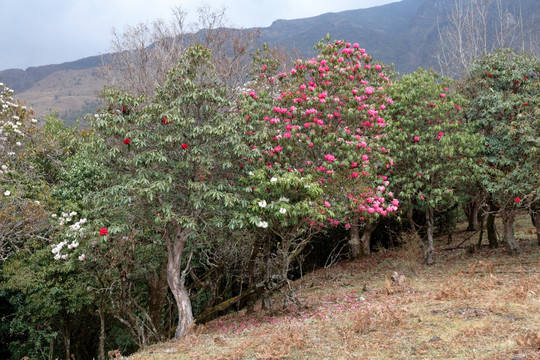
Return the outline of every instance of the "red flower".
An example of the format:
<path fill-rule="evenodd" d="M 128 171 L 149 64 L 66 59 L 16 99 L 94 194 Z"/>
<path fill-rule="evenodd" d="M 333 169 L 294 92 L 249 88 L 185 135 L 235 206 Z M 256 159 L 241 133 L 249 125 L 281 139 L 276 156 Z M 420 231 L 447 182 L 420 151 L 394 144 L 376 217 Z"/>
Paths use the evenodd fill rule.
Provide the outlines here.
<path fill-rule="evenodd" d="M 106 228 L 101 228 L 99 234 L 100 232 L 100 236 L 104 236 L 108 234 L 108 229 Z"/>
<path fill-rule="evenodd" d="M 166 125 L 170 124 L 170 122 L 168 120 L 167 116 L 164 116 L 162 120 L 162 123 Z"/>
<path fill-rule="evenodd" d="M 184 144 L 181 145 L 182 149 L 187 149 L 188 147 L 188 145 L 184 143 Z"/>
<path fill-rule="evenodd" d="M 127 111 L 127 109 L 125 105 L 123 105 L 122 108 L 122 113 L 126 113 Z"/>
<path fill-rule="evenodd" d="M 517 203 L 520 203 L 521 199 L 518 197 L 517 197 L 513 200 Z"/>
<path fill-rule="evenodd" d="M 530 105 L 528 103 L 524 103 L 523 106 L 525 107 Z"/>
<path fill-rule="evenodd" d="M 127 138 L 122 142 L 126 145 L 127 145 L 132 141 L 128 138 Z"/>

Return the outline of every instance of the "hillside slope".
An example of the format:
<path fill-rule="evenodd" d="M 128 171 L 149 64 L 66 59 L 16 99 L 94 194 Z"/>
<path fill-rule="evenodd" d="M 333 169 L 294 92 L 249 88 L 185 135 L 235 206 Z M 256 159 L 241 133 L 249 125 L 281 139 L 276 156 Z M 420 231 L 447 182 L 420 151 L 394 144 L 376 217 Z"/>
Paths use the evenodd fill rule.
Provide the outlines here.
<path fill-rule="evenodd" d="M 231 359 L 431 359 L 540 360 L 540 248 L 536 245 L 534 236 L 525 230 L 517 230 L 524 252 L 516 257 L 508 256 L 503 248 L 492 250 L 484 248 L 471 254 L 463 247 L 447 251 L 446 236 L 440 237 L 437 250 L 438 262 L 432 267 L 420 265 L 421 255 L 414 242 L 404 248 L 377 253 L 368 259 L 344 262 L 310 273 L 294 283 L 301 306 L 289 304 L 287 310 L 271 314 L 236 312 L 197 327 L 193 333 L 180 341 L 171 341 L 151 346 L 129 357 L 130 360 Z M 463 239 L 471 238 L 471 233 L 462 230 L 454 234 L 455 248 Z M 526 229 L 528 218 L 521 216 L 521 229 Z M 390 280 L 394 272 L 400 275 L 397 282 Z M 275 299 L 277 304 L 284 299 Z"/>
<path fill-rule="evenodd" d="M 16 94 L 18 99 L 25 99 L 27 106 L 32 107 L 36 114 L 48 114 L 56 112 L 63 121 L 68 124 L 74 124 L 77 119 L 83 117 L 88 113 L 93 113 L 100 103 L 97 97 L 102 88 L 105 86 L 105 81 L 95 75 L 98 68 L 87 68 L 78 70 L 66 69 L 53 72 L 44 78 L 38 81 L 30 88 Z"/>

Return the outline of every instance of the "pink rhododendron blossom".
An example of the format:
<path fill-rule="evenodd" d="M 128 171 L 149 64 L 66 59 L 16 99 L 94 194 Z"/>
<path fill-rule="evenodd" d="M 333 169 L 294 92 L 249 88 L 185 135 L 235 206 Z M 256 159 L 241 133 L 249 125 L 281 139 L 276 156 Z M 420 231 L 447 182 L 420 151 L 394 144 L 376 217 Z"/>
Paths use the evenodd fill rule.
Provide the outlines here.
<path fill-rule="evenodd" d="M 366 94 L 370 95 L 371 94 L 374 92 L 374 88 L 370 87 L 366 87 L 365 90 Z"/>
<path fill-rule="evenodd" d="M 330 208 L 331 206 L 331 204 L 327 201 L 325 201 L 324 204 L 325 207 Z"/>
<path fill-rule="evenodd" d="M 334 160 L 337 158 L 334 158 L 336 157 L 330 154 L 325 154 L 327 155 L 324 155 L 325 160 L 329 161 L 330 162 L 336 161 Z"/>

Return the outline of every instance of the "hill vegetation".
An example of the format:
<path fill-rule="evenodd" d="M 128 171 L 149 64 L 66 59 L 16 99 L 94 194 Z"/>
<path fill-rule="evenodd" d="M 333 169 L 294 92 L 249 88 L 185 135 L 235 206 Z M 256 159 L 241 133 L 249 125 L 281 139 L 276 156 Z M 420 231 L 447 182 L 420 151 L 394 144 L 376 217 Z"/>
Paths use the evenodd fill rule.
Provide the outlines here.
<path fill-rule="evenodd" d="M 0 357 L 15 359 L 115 359 L 142 350 L 136 357 L 175 358 L 359 358 L 536 358 L 538 351 L 538 282 L 540 227 L 540 59 L 529 53 L 502 46 L 506 35 L 488 43 L 488 22 L 466 22 L 458 44 L 449 32 L 439 33 L 446 50 L 460 55 L 459 67 L 441 67 L 455 75 L 455 80 L 424 68 L 401 76 L 392 66 L 370 55 L 360 43 L 326 36 L 315 44 L 316 55 L 291 59 L 283 48 L 266 45 L 251 53 L 256 33 L 220 26 L 224 15 L 201 8 L 201 22 L 215 25 L 193 35 L 183 32 L 182 23 L 139 25 L 116 37 L 117 52 L 111 55 L 99 108 L 85 116 L 86 127 L 68 126 L 53 113 L 40 123 L 30 107 L 16 100 L 12 89 L 0 82 Z M 458 0 L 470 4 L 448 24 L 457 30 L 459 21 L 489 14 L 489 4 L 502 4 L 497 0 Z M 55 71 L 59 84 L 71 83 L 79 96 L 90 97 L 79 84 L 94 77 L 90 68 L 83 77 L 73 70 Z M 520 26 L 507 29 L 510 35 L 519 35 Z M 40 81 L 43 93 L 55 87 Z"/>

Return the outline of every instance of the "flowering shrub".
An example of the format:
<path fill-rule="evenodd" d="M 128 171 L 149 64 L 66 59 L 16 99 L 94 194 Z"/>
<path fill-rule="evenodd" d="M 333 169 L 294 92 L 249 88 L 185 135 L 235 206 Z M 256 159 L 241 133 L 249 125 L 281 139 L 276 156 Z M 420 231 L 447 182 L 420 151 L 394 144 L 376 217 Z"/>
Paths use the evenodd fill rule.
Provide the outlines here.
<path fill-rule="evenodd" d="M 315 47 L 320 51 L 317 57 L 307 60 L 298 60 L 288 73 L 271 74 L 272 64 L 268 58 L 257 57 L 259 66 L 258 83 L 249 85 L 260 88 L 245 91 L 241 114 L 246 118 L 249 128 L 247 141 L 260 152 L 248 161 L 268 167 L 269 176 L 277 178 L 288 172 L 297 177 L 309 176 L 324 193 L 318 200 L 319 204 L 334 211 L 326 213 L 326 221 L 333 225 L 348 221 L 352 217 L 359 217 L 363 220 L 376 216 L 384 216 L 397 209 L 397 203 L 386 190 L 389 183 L 385 175 L 393 162 L 381 142 L 386 135 L 386 123 L 383 117 L 386 110 L 393 102 L 386 94 L 389 80 L 381 64 L 374 64 L 372 58 L 358 45 L 339 40 L 329 43 L 321 42 Z"/>
<path fill-rule="evenodd" d="M 420 69 L 414 73 L 403 76 L 389 91 L 395 102 L 391 110 L 389 133 L 386 143 L 397 164 L 392 173 L 393 182 L 391 186 L 405 209 L 412 210 L 419 210 L 425 213 L 428 227 L 428 243 L 424 244 L 424 255 L 427 263 L 433 263 L 433 243 L 434 210 L 445 211 L 459 202 L 460 186 L 474 181 L 477 153 L 480 147 L 480 138 L 466 125 L 463 108 L 465 101 L 457 93 L 449 89 L 450 79 L 441 78 L 433 72 Z"/>
<path fill-rule="evenodd" d="M 47 216 L 42 201 L 45 193 L 39 174 L 34 167 L 35 151 L 35 144 L 33 137 L 37 129 L 36 126 L 37 120 L 32 117 L 32 112 L 13 98 L 13 91 L 0 82 L 0 228 L 10 230 L 0 234 L 0 260 L 4 260 L 12 254 L 13 250 L 22 246 L 25 241 L 43 231 L 47 225 Z"/>
<path fill-rule="evenodd" d="M 499 207 L 505 228 L 504 238 L 510 254 L 520 251 L 513 233 L 513 222 L 517 209 L 521 206 L 533 207 L 540 197 L 539 175 L 540 153 L 540 113 L 539 109 L 540 69 L 540 59 L 526 54 L 516 54 L 512 49 L 499 49 L 473 63 L 462 83 L 463 92 L 471 101 L 471 106 L 467 110 L 467 116 L 475 130 L 481 134 L 483 139 L 482 153 L 479 157 L 480 181 L 484 189 L 489 195 L 492 201 Z"/>
<path fill-rule="evenodd" d="M 79 246 L 81 240 L 86 238 L 86 229 L 82 226 L 87 222 L 87 218 L 83 218 L 77 221 L 74 221 L 74 217 L 78 215 L 77 212 L 72 212 L 68 213 L 62 212 L 60 216 L 56 214 L 50 215 L 57 220 L 57 228 L 58 232 L 63 238 L 63 240 L 51 246 L 53 247 L 51 251 L 55 260 L 66 260 Z M 83 261 L 86 257 L 84 253 L 77 254 L 79 260 Z"/>
<path fill-rule="evenodd" d="M 210 52 L 200 45 L 194 45 L 185 52 L 178 65 L 169 70 L 166 81 L 159 85 L 151 99 L 144 96 L 135 97 L 124 91 L 109 88 L 104 92 L 105 106 L 89 121 L 95 132 L 88 154 L 100 154 L 95 157 L 104 178 L 112 180 L 87 198 L 94 206 L 92 214 L 108 227 L 100 230 L 100 235 L 115 234 L 119 239 L 138 237 L 142 243 L 157 237 L 156 244 L 167 250 L 167 281 L 178 305 L 179 321 L 176 335 L 180 337 L 193 321 L 190 300 L 184 284 L 185 274 L 180 273 L 190 261 L 183 256 L 185 247 L 196 248 L 207 241 L 214 241 L 209 236 L 217 228 L 242 226 L 241 221 L 227 221 L 228 212 L 238 199 L 235 192 L 233 163 L 238 159 L 237 153 L 248 148 L 241 141 L 237 125 L 238 119 L 227 117 L 226 112 L 230 105 L 210 63 Z"/>
<path fill-rule="evenodd" d="M 7 185 L 14 182 L 7 179 L 15 179 L 21 176 L 21 171 L 28 172 L 24 167 L 18 168 L 19 164 L 19 157 L 24 155 L 27 150 L 27 143 L 31 134 L 34 132 L 37 119 L 31 118 L 32 112 L 22 105 L 13 98 L 13 90 L 9 89 L 5 84 L 0 83 L 0 179 L 2 179 L 2 192 L 5 197 L 11 196 L 17 192 L 16 187 L 12 186 L 8 188 Z"/>

